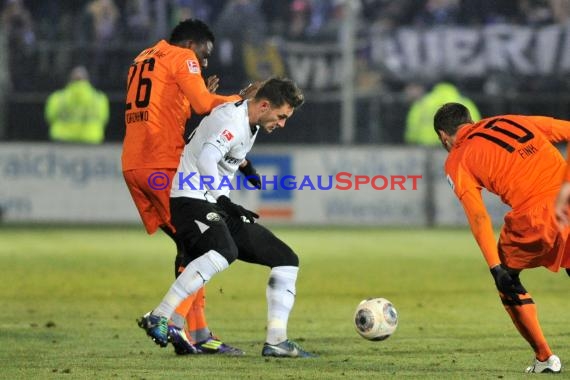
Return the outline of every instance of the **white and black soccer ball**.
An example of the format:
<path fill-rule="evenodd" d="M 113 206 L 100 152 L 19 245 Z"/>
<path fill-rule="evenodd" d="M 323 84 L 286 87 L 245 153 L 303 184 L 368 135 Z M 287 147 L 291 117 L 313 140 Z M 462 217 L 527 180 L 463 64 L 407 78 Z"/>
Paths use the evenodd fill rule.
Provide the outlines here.
<path fill-rule="evenodd" d="M 354 316 L 354 322 L 356 330 L 363 338 L 373 341 L 379 341 L 384 340 L 391 336 L 395 331 L 398 325 L 398 315 L 397 311 L 390 301 L 384 298 L 370 298 L 360 302 L 356 309 Z"/>

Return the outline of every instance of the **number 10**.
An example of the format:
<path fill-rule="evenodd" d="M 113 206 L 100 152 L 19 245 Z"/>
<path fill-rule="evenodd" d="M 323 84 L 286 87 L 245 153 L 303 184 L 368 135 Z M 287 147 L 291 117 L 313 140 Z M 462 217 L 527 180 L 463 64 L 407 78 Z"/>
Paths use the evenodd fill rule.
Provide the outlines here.
<path fill-rule="evenodd" d="M 524 143 L 534 138 L 534 134 L 529 130 L 521 125 L 511 120 L 500 118 L 489 121 L 484 127 L 483 129 L 495 131 L 509 139 L 511 139 L 519 143 Z M 498 145 L 510 153 L 514 152 L 515 148 L 503 139 L 484 132 L 477 132 L 468 136 L 468 140 L 474 137 L 481 137 Z M 498 122 L 503 122 L 508 124 L 525 133 L 521 136 L 509 130 L 495 125 Z"/>

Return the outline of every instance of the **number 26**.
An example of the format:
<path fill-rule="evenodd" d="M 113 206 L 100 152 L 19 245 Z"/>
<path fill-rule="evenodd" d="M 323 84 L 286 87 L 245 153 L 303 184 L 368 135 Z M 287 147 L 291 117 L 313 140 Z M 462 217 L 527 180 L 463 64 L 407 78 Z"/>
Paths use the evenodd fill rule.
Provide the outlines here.
<path fill-rule="evenodd" d="M 146 71 L 150 72 L 154 70 L 155 60 L 153 57 L 140 62 L 131 64 L 127 92 L 128 92 L 138 71 L 139 71 L 138 78 L 138 84 L 135 99 L 135 104 L 137 108 L 144 108 L 149 105 L 152 86 L 152 82 L 150 78 L 144 76 L 145 72 Z M 132 108 L 131 102 L 126 103 L 126 109 L 128 110 Z M 140 72 L 139 69 L 139 64 L 140 66 Z"/>

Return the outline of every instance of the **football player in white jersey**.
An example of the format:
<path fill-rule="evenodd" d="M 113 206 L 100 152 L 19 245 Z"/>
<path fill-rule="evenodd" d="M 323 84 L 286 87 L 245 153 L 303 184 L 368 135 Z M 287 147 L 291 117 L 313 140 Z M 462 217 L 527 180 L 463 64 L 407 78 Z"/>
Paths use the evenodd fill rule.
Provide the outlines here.
<path fill-rule="evenodd" d="M 204 285 L 215 274 L 225 269 L 236 259 L 271 267 L 266 293 L 268 308 L 267 337 L 262 350 L 262 356 L 289 357 L 314 357 L 287 337 L 287 322 L 294 303 L 299 262 L 298 256 L 289 247 L 266 228 L 254 222 L 258 215 L 231 201 L 229 184 L 239 167 L 247 162 L 245 158 L 253 145 L 259 129 L 268 134 L 284 126 L 293 113 L 304 101 L 303 94 L 290 79 L 271 78 L 262 85 L 253 99 L 224 104 L 215 108 L 209 116 L 205 117 L 191 136 L 184 150 L 171 193 L 171 219 L 176 231 L 176 235 L 188 255 L 185 269 L 173 284 L 161 302 L 152 312 L 145 315 L 141 326 L 156 343 L 162 345 L 168 341 L 168 322 L 179 303 Z"/>

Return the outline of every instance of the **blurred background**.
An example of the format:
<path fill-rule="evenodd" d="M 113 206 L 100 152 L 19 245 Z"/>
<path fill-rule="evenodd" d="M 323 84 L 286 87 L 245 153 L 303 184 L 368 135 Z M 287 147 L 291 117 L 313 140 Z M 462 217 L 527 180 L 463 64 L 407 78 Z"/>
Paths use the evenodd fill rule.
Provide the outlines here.
<path fill-rule="evenodd" d="M 180 20 L 194 16 L 208 23 L 216 36 L 215 50 L 205 75 L 217 74 L 221 79 L 220 93 L 235 93 L 247 83 L 273 75 L 292 77 L 305 92 L 307 101 L 282 132 L 258 139 L 254 152 L 266 173 L 327 175 L 342 171 L 372 175 L 423 175 L 417 190 L 360 191 L 358 198 L 348 192 L 331 191 L 315 196 L 306 191 L 285 195 L 274 190 L 260 195 L 244 194 L 242 199 L 268 211 L 268 220 L 298 223 L 438 225 L 464 223 L 462 214 L 445 183 L 441 169 L 445 155 L 440 150 L 431 123 L 436 108 L 448 101 L 467 102 L 476 118 L 509 113 L 546 115 L 570 119 L 570 0 L 562 0 L 162 0 L 3 0 L 1 17 L 0 94 L 0 201 L 6 221 L 55 221 L 136 222 L 137 217 L 123 186 L 120 171 L 120 144 L 124 135 L 123 109 L 126 75 L 132 59 L 143 49 L 164 38 Z M 47 100 L 53 92 L 66 86 L 76 67 L 83 67 L 92 86 L 106 96 L 109 104 L 102 141 L 90 141 L 89 145 L 54 143 L 49 131 Z M 196 125 L 197 119 L 189 121 L 189 129 Z"/>

